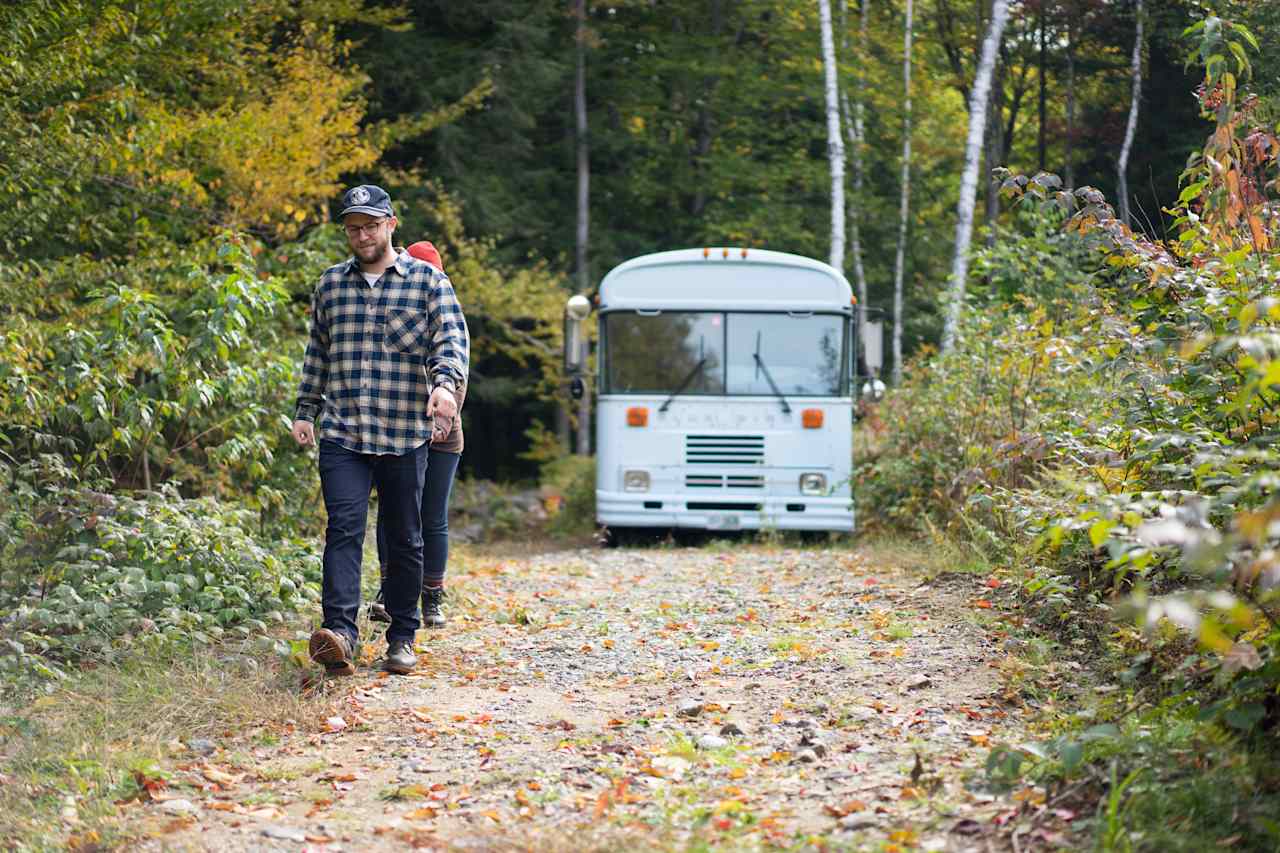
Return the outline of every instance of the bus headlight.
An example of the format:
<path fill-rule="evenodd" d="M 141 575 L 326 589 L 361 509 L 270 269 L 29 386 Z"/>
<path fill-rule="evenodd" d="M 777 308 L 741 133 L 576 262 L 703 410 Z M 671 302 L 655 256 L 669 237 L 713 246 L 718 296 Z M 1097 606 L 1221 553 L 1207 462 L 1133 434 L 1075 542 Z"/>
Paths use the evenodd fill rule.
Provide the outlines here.
<path fill-rule="evenodd" d="M 799 489 L 801 494 L 806 495 L 822 495 L 826 492 L 827 486 L 827 478 L 823 473 L 807 472 L 800 475 L 799 480 Z"/>
<path fill-rule="evenodd" d="M 625 470 L 623 477 L 623 484 L 625 492 L 647 492 L 650 488 L 650 476 L 648 472 L 644 470 Z"/>

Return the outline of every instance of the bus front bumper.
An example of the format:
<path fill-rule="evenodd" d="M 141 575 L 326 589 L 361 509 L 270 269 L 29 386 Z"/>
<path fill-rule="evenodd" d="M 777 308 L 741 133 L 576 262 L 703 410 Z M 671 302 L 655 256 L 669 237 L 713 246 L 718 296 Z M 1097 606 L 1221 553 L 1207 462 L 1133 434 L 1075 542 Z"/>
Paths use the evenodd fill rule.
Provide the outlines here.
<path fill-rule="evenodd" d="M 597 522 L 608 527 L 672 527 L 717 530 L 750 530 L 771 529 L 782 530 L 851 531 L 855 528 L 852 500 L 849 496 L 798 496 L 776 497 L 733 495 L 716 495 L 714 501 L 705 495 L 597 491 Z"/>

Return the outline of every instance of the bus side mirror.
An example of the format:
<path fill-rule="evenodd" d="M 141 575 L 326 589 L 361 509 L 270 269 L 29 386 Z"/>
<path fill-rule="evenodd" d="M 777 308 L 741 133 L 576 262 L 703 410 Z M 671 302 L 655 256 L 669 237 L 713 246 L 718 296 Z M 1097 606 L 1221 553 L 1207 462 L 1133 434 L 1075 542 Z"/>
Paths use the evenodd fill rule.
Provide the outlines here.
<path fill-rule="evenodd" d="M 564 369 L 567 374 L 574 375 L 582 373 L 586 367 L 588 355 L 588 344 L 584 322 L 591 312 L 591 304 L 585 296 L 577 293 L 567 301 L 564 316 Z"/>
<path fill-rule="evenodd" d="M 862 324 L 862 343 L 866 367 L 870 376 L 875 377 L 881 374 L 884 362 L 883 333 L 883 320 L 865 320 Z"/>

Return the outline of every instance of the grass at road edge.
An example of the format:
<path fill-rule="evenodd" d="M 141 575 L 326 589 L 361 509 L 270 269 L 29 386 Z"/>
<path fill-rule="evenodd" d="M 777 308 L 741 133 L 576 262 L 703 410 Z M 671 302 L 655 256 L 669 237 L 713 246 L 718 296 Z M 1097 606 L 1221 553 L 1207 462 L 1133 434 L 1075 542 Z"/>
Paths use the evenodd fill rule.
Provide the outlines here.
<path fill-rule="evenodd" d="M 322 690 L 310 696 L 298 690 L 300 672 L 281 658 L 237 656 L 223 648 L 202 648 L 159 655 L 135 655 L 121 662 L 84 671 L 25 705 L 0 709 L 0 845 L 6 849 L 40 851 L 114 846 L 128 840 L 121 835 L 118 802 L 132 799 L 141 793 L 135 771 L 147 777 L 163 759 L 184 755 L 197 759 L 186 747 L 193 740 L 207 739 L 218 746 L 270 741 L 276 729 L 321 719 L 328 702 Z"/>

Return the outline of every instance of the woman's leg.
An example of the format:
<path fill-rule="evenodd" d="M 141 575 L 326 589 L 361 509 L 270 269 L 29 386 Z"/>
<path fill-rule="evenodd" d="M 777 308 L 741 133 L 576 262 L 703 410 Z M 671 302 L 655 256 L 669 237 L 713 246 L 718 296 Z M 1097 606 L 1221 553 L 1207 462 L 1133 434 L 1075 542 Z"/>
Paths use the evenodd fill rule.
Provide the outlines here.
<path fill-rule="evenodd" d="M 460 454 L 430 450 L 421 509 L 421 526 L 423 541 L 423 575 L 422 620 L 425 627 L 442 627 L 445 623 L 441 608 L 441 599 L 449 552 L 448 509 L 451 490 Z"/>

